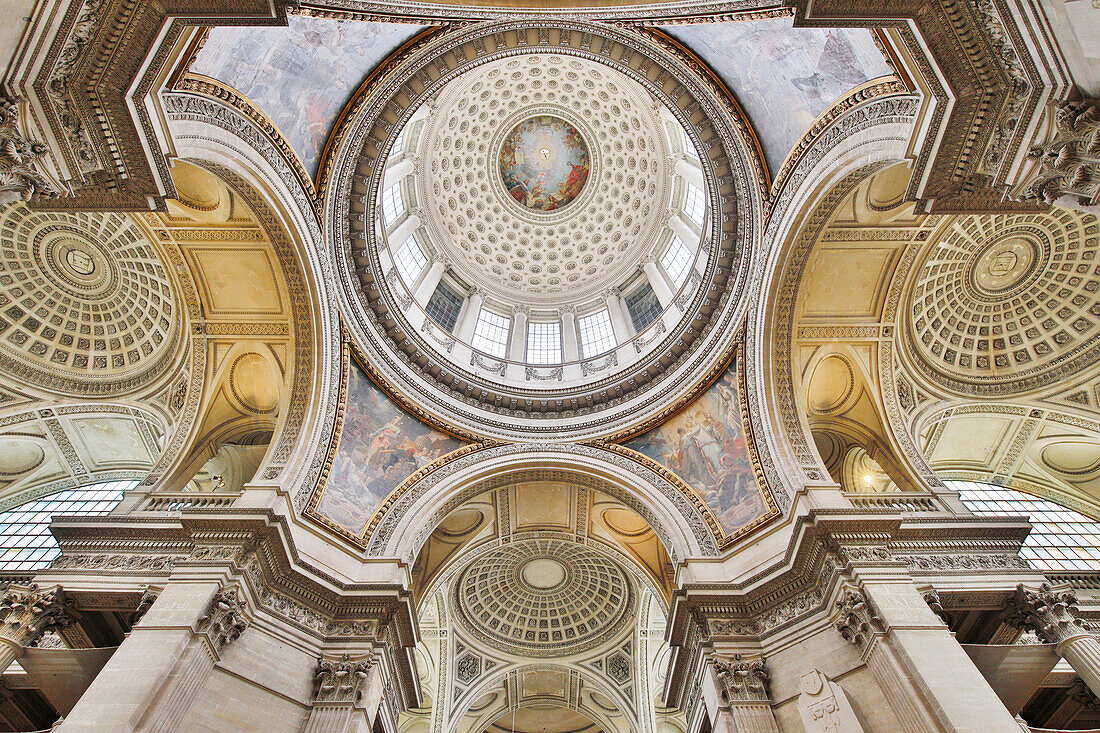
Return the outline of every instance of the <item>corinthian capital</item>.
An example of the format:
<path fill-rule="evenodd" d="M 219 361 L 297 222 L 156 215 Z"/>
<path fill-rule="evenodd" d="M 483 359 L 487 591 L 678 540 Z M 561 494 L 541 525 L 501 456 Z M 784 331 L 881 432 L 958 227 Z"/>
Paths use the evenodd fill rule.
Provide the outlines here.
<path fill-rule="evenodd" d="M 238 638 L 249 623 L 244 613 L 245 603 L 239 598 L 238 589 L 234 587 L 220 589 L 214 596 L 207 613 L 199 619 L 198 629 L 208 634 L 215 648 L 219 650 Z"/>
<path fill-rule="evenodd" d="M 844 639 L 860 648 L 861 652 L 866 650 L 875 633 L 882 631 L 882 622 L 872 610 L 864 594 L 856 589 L 850 588 L 844 590 L 840 599 L 835 603 L 838 613 L 835 626 Z"/>
<path fill-rule="evenodd" d="M 763 657 L 750 661 L 743 660 L 740 654 L 736 654 L 733 660 L 724 660 L 716 659 L 714 663 L 719 679 L 723 683 L 725 695 L 729 702 L 768 702 L 769 698 L 767 689 L 768 673 L 766 669 L 766 661 Z"/>
<path fill-rule="evenodd" d="M 371 659 L 352 660 L 349 655 L 345 654 L 338 659 L 320 658 L 315 680 L 314 702 L 357 703 L 362 692 L 362 687 L 367 679 L 371 664 Z"/>
<path fill-rule="evenodd" d="M 28 646 L 47 631 L 61 629 L 72 623 L 72 615 L 60 588 L 41 589 L 35 584 L 25 586 L 13 584 L 7 588 L 0 600 L 0 638 L 20 646 Z"/>
<path fill-rule="evenodd" d="M 1048 583 L 1042 583 L 1037 591 L 1026 590 L 1022 584 L 1018 585 L 1015 593 L 1007 603 L 1006 622 L 1019 628 L 1034 630 L 1041 640 L 1048 643 L 1059 643 L 1075 636 L 1087 633 L 1089 627 L 1078 617 L 1077 606 L 1077 598 L 1072 591 L 1055 591 Z"/>

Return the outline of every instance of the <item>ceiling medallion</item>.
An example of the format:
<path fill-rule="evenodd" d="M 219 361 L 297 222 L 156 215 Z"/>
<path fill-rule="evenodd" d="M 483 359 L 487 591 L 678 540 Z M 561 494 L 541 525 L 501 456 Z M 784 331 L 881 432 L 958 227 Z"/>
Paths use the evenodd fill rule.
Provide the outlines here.
<path fill-rule="evenodd" d="M 577 197 L 587 182 L 590 172 L 590 166 L 588 146 L 576 128 L 568 122 L 555 116 L 540 115 L 520 122 L 504 138 L 498 158 L 500 177 L 510 197 L 524 207 L 541 212 L 554 211 L 568 205 Z"/>

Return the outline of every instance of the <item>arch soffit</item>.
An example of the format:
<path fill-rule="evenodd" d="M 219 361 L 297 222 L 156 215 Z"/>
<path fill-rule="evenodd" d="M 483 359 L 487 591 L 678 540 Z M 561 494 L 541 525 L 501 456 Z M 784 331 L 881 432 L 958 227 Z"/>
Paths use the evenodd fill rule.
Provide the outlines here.
<path fill-rule="evenodd" d="M 758 306 L 749 309 L 746 346 L 747 362 L 762 365 L 750 373 L 747 382 L 750 413 L 760 424 L 762 464 L 773 485 L 796 488 L 810 484 L 832 483 L 828 473 L 820 461 L 795 392 L 791 358 L 794 307 L 806 262 L 821 230 L 826 226 L 836 206 L 863 180 L 880 169 L 905 158 L 913 119 L 918 105 L 916 97 L 899 95 L 877 98 L 852 108 L 835 119 L 814 141 L 784 183 L 767 224 L 763 240 L 781 243 L 767 257 L 756 260 L 751 281 L 762 284 L 755 296 Z M 753 354 L 772 353 L 774 359 L 753 358 Z M 769 456 L 787 456 L 787 461 L 772 461 Z"/>
<path fill-rule="evenodd" d="M 278 130 L 268 130 L 228 101 L 189 92 L 172 92 L 164 97 L 177 151 L 223 179 L 248 203 L 280 252 L 280 261 L 297 276 L 288 286 L 293 303 L 295 340 L 293 382 L 286 399 L 289 406 L 255 481 L 278 481 L 300 499 L 299 510 L 319 474 L 334 427 L 340 380 L 339 309 L 328 289 L 333 277 L 329 253 L 320 245 L 322 234 L 313 193 L 301 185 L 287 145 L 279 145 Z"/>
<path fill-rule="evenodd" d="M 449 730 L 453 733 L 458 730 L 458 724 L 474 703 L 513 676 L 517 677 L 526 672 L 547 671 L 563 673 L 568 676 L 577 675 L 583 683 L 590 684 L 599 693 L 615 703 L 620 714 L 628 720 L 632 720 L 629 706 L 622 693 L 588 669 L 578 665 L 567 667 L 545 663 L 535 664 L 527 663 L 509 665 L 488 675 L 464 694 L 458 706 L 452 710 Z M 475 726 L 471 726 L 469 730 L 482 730 L 493 720 L 505 712 L 523 705 L 510 703 L 506 696 L 499 704 L 493 705 L 480 712 Z M 622 729 L 602 711 L 578 704 L 577 710 L 596 721 L 608 731 L 614 731 Z"/>
<path fill-rule="evenodd" d="M 375 532 L 366 541 L 368 555 L 396 557 L 411 563 L 432 531 L 450 512 L 484 492 L 521 481 L 556 480 L 600 491 L 622 502 L 650 524 L 674 563 L 689 557 L 716 556 L 719 549 L 689 488 L 675 485 L 635 458 L 592 445 L 564 444 L 508 444 L 466 447 L 448 455 L 420 475 L 416 474 L 394 492 L 371 522 Z"/>

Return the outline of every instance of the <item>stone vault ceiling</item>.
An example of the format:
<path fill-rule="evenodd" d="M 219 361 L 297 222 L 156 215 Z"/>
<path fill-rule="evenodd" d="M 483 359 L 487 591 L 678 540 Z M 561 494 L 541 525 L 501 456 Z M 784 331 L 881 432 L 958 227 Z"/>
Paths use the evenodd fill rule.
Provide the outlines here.
<path fill-rule="evenodd" d="M 601 552 L 572 542 L 550 539 L 518 540 L 493 549 L 477 557 L 454 579 L 453 600 L 461 625 L 477 638 L 501 650 L 532 657 L 561 657 L 610 640 L 633 619 L 635 597 L 632 585 L 625 571 Z"/>
<path fill-rule="evenodd" d="M 173 360 L 180 344 L 181 314 L 174 286 L 157 250 L 140 224 L 128 215 L 83 213 L 46 214 L 18 205 L 0 211 L 0 261 L 0 356 L 8 372 L 25 382 L 51 391 L 107 394 L 130 391 L 161 374 Z"/>
<path fill-rule="evenodd" d="M 434 240 L 462 275 L 501 300 L 531 305 L 560 305 L 565 293 L 568 302 L 579 302 L 621 282 L 639 261 L 666 220 L 672 181 L 667 148 L 660 126 L 659 105 L 643 88 L 620 72 L 589 60 L 550 54 L 529 54 L 491 62 L 452 81 L 441 91 L 418 153 L 418 181 L 423 210 Z M 498 164 L 505 139 L 517 126 L 537 115 L 550 115 L 576 128 L 589 157 L 590 172 L 575 201 L 558 210 L 540 211 L 519 204 L 505 189 Z"/>

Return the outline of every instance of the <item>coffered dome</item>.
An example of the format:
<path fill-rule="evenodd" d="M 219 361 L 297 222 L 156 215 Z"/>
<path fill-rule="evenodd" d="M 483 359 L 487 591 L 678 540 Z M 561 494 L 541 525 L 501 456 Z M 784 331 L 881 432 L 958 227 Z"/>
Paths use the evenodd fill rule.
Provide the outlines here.
<path fill-rule="evenodd" d="M 993 393 L 1010 393 L 1036 388 L 1059 378 L 1079 358 L 1093 359 L 1100 333 L 1096 325 L 1100 310 L 1094 299 L 1100 284 L 1095 258 L 1098 241 L 1097 225 L 1089 215 L 1057 209 L 1048 214 L 987 215 L 950 218 L 933 237 L 914 282 L 909 313 L 909 334 L 916 356 L 929 367 L 928 373 L 946 386 L 959 389 L 983 389 Z"/>
<path fill-rule="evenodd" d="M 398 59 L 384 97 L 357 105 L 358 114 L 342 133 L 329 202 L 340 225 L 332 230 L 343 258 L 353 334 L 386 380 L 431 411 L 476 433 L 531 439 L 551 430 L 560 437 L 610 431 L 677 395 L 651 389 L 671 378 L 682 392 L 694 388 L 720 357 L 734 331 L 733 315 L 744 310 L 739 296 L 757 212 L 743 131 L 720 112 L 713 117 L 684 111 L 707 84 L 665 46 L 625 38 L 602 26 L 560 28 L 561 43 L 552 47 L 529 47 L 504 24 L 481 24 L 459 48 L 423 49 L 419 56 Z M 653 80 L 660 70 L 677 80 L 675 99 Z M 589 51 L 592 33 L 606 35 L 600 53 Z M 707 140 L 707 155 L 698 153 L 700 141 Z"/>
<path fill-rule="evenodd" d="M 634 593 L 629 577 L 619 565 L 598 551 L 575 543 L 552 539 L 532 539 L 509 543 L 481 554 L 459 573 L 453 584 L 453 602 L 462 625 L 475 636 L 498 649 L 535 657 L 561 656 L 587 649 L 604 642 L 611 642 L 633 617 Z"/>
<path fill-rule="evenodd" d="M 78 212 L 34 212 L 21 205 L 4 209 L 0 225 L 4 231 L 0 253 L 5 269 L 0 281 L 0 358 L 8 364 L 5 371 L 41 388 L 64 393 L 105 394 L 130 391 L 162 374 L 173 361 L 180 343 L 181 313 L 169 274 L 141 226 L 127 215 Z"/>
<path fill-rule="evenodd" d="M 654 245 L 667 221 L 673 184 L 669 152 L 657 102 L 633 80 L 594 61 L 537 53 L 490 62 L 448 84 L 439 96 L 417 146 L 416 189 L 428 235 L 463 280 L 510 305 L 557 305 L 580 302 L 623 282 Z"/>

